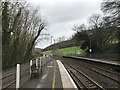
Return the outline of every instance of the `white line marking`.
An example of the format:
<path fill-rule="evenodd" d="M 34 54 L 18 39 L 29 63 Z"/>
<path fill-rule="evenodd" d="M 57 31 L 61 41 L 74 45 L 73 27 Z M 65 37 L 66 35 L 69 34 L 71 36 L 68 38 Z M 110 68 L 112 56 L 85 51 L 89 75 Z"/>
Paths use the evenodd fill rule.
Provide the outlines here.
<path fill-rule="evenodd" d="M 60 72 L 63 86 L 63 88 L 76 88 L 74 89 L 78 90 L 77 86 L 76 85 L 71 77 L 68 73 L 63 64 L 58 60 L 57 61 Z"/>

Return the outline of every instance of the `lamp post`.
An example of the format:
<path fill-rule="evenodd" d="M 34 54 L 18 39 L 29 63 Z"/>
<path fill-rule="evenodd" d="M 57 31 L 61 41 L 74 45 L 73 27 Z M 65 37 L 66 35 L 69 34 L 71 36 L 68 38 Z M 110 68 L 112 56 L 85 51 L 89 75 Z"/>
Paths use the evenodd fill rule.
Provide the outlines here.
<path fill-rule="evenodd" d="M 52 40 L 53 36 L 51 36 L 51 46 L 52 44 Z"/>
<path fill-rule="evenodd" d="M 91 59 L 92 55 L 92 46 L 91 37 L 92 33 L 90 32 L 88 33 L 89 39 L 89 51 L 90 55 L 89 53 Z"/>
<path fill-rule="evenodd" d="M 53 39 L 54 41 L 54 45 L 55 43 L 55 39 Z"/>

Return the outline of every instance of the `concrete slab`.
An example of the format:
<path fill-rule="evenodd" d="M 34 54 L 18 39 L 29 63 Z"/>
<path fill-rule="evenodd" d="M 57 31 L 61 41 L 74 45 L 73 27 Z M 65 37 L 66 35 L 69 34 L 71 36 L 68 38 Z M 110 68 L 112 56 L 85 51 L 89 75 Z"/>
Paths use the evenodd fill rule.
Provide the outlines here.
<path fill-rule="evenodd" d="M 41 73 L 39 77 L 34 79 L 34 78 L 28 81 L 23 87 L 23 88 L 27 88 L 42 89 L 52 89 L 52 90 L 56 89 L 65 90 L 65 89 L 70 90 L 77 90 L 77 88 L 75 84 L 71 78 L 67 71 L 63 65 L 59 60 L 55 60 L 53 58 L 50 62 L 45 65 L 43 65 L 42 70 L 42 75 Z"/>
<path fill-rule="evenodd" d="M 67 71 L 62 63 L 58 60 L 57 61 L 60 72 L 62 83 L 64 89 L 67 88 L 71 88 L 75 90 L 78 90 L 76 85 L 75 84 Z"/>
<path fill-rule="evenodd" d="M 51 88 L 53 90 L 55 88 L 62 88 L 62 84 L 59 70 L 56 60 L 52 60 L 47 66 L 43 73 L 44 73 L 42 77 L 39 79 L 39 82 L 36 88 Z"/>

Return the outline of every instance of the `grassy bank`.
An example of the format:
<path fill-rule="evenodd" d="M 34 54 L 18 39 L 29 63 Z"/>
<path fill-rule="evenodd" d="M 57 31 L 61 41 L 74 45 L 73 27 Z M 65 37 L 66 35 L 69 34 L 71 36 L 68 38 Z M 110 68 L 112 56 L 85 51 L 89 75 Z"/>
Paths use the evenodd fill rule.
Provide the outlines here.
<path fill-rule="evenodd" d="M 87 53 L 83 50 L 79 48 L 81 47 L 77 46 L 73 46 L 75 47 L 70 47 L 59 49 L 46 51 L 42 52 L 44 54 L 49 55 L 55 53 L 53 54 L 58 54 L 66 56 L 67 55 L 77 55 L 77 54 L 81 56 L 87 55 L 85 54 Z"/>

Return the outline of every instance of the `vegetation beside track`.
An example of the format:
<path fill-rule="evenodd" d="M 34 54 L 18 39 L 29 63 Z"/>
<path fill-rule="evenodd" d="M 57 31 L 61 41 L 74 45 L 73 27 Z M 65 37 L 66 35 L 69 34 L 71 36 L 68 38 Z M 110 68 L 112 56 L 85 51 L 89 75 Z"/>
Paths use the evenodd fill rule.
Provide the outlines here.
<path fill-rule="evenodd" d="M 50 55 L 50 54 L 57 55 L 65 55 L 63 56 L 70 55 L 74 55 L 85 56 L 86 55 L 86 51 L 79 48 L 81 47 L 77 46 L 74 46 L 72 47 L 62 48 L 60 49 L 50 50 L 42 52 L 43 54 Z"/>

